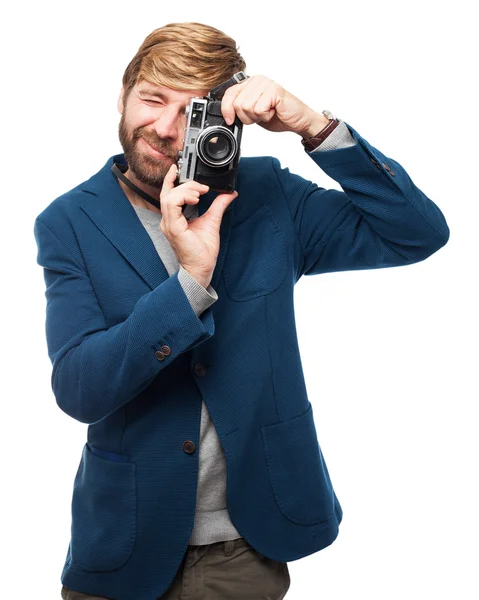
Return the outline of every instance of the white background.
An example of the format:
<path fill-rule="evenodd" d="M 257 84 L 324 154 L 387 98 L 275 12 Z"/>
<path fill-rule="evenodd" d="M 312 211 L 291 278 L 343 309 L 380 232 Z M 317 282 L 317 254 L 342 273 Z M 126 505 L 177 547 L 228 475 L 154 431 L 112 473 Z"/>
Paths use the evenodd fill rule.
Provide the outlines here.
<path fill-rule="evenodd" d="M 3 415 L 1 436 L 2 596 L 10 600 L 30 598 L 60 599 L 60 578 L 69 540 L 71 492 L 87 429 L 57 408 L 50 386 L 51 369 L 44 336 L 44 285 L 33 236 L 33 220 L 52 200 L 99 170 L 110 156 L 120 151 L 116 105 L 123 71 L 146 35 L 156 28 L 174 21 L 202 21 L 223 30 L 238 42 L 249 75 L 262 74 L 272 78 L 319 112 L 326 107 L 351 125 L 376 148 L 403 165 L 415 183 L 442 209 L 452 232 L 449 243 L 426 261 L 407 267 L 306 277 L 297 284 L 296 315 L 303 365 L 320 441 L 344 514 L 338 538 L 329 548 L 289 564 L 292 581 L 287 600 L 367 598 L 371 600 L 478 600 L 478 563 L 477 418 L 478 306 L 477 281 L 478 159 L 477 32 L 470 2 L 379 1 L 291 2 L 171 2 L 21 2 L 3 11 L 1 36 L 2 136 L 1 218 Z M 295 133 L 270 133 L 253 124 L 244 128 L 243 155 L 275 155 L 285 166 L 324 187 L 340 188 L 307 157 Z"/>

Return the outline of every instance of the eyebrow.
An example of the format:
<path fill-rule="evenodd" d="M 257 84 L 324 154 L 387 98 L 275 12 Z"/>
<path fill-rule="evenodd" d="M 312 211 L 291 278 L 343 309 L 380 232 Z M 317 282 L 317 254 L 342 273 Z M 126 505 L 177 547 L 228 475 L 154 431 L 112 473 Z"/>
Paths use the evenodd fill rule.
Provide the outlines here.
<path fill-rule="evenodd" d="M 170 101 L 168 97 L 163 93 L 152 89 L 144 88 L 139 88 L 139 90 L 138 90 L 140 94 L 145 94 L 151 96 L 157 97 L 164 101 L 169 102 Z M 181 105 L 185 107 L 189 105 L 189 100 L 188 103 Z"/>
<path fill-rule="evenodd" d="M 139 92 L 142 93 L 152 96 L 158 97 L 164 100 L 168 100 L 168 98 L 162 93 L 161 92 L 147 89 L 139 89 Z"/>

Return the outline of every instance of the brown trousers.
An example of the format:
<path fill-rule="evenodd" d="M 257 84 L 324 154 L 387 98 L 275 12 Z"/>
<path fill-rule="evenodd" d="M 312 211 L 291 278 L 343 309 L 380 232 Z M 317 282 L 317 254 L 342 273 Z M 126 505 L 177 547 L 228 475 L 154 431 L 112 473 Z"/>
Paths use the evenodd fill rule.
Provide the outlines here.
<path fill-rule="evenodd" d="M 243 537 L 229 541 L 224 541 L 206 545 L 190 545 L 168 590 L 158 600 L 283 600 L 290 586 L 290 578 L 287 563 L 275 561 L 262 555 L 250 546 Z M 62 600 L 116 600 L 103 597 L 90 595 L 62 586 L 61 594 Z"/>

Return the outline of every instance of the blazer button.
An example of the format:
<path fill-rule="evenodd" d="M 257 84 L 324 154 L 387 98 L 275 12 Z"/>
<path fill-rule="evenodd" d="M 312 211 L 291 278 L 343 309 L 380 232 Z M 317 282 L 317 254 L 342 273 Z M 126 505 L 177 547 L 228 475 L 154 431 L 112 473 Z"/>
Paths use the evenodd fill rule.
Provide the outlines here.
<path fill-rule="evenodd" d="M 385 163 L 382 163 L 383 167 L 391 174 L 389 175 L 395 176 L 395 174 L 392 170 L 390 166 Z"/>
<path fill-rule="evenodd" d="M 204 376 L 206 373 L 206 368 L 203 364 L 199 363 L 197 363 L 194 367 L 194 374 L 200 377 Z"/>
<path fill-rule="evenodd" d="M 169 346 L 165 345 L 164 344 L 161 348 L 161 352 L 166 356 L 167 356 L 171 354 L 171 350 Z"/>
<path fill-rule="evenodd" d="M 159 350 L 155 352 L 155 356 L 159 361 L 163 361 L 165 357 L 165 355 L 161 350 L 160 352 Z"/>
<path fill-rule="evenodd" d="M 183 444 L 183 448 L 186 453 L 191 454 L 195 452 L 195 447 L 196 449 L 194 442 L 190 441 L 191 440 L 186 440 Z"/>

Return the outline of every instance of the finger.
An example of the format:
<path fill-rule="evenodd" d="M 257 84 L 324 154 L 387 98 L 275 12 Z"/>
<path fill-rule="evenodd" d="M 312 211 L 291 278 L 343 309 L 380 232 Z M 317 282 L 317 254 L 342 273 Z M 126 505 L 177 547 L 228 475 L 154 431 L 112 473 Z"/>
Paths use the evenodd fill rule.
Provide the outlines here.
<path fill-rule="evenodd" d="M 174 183 L 176 179 L 178 170 L 177 165 L 173 163 L 164 178 L 160 196 L 165 194 L 174 188 Z"/>
<path fill-rule="evenodd" d="M 199 194 L 203 194 L 209 191 L 209 186 L 198 182 L 194 180 L 189 180 L 177 186 L 175 191 L 181 193 L 189 193 L 196 190 Z"/>
<path fill-rule="evenodd" d="M 223 96 L 221 106 L 221 110 L 224 118 L 227 124 L 230 125 L 234 122 L 236 115 L 235 111 L 233 107 L 233 103 L 236 97 L 247 85 L 251 85 L 252 80 L 254 83 L 255 75 L 242 82 L 234 85 L 227 89 Z"/>
<path fill-rule="evenodd" d="M 186 204 L 194 204 L 198 202 L 200 197 L 192 195 L 187 195 L 189 196 L 185 196 L 184 200 Z"/>
<path fill-rule="evenodd" d="M 243 82 L 228 89 L 223 96 L 222 107 L 223 115 L 228 116 L 225 119 L 228 125 L 232 124 L 236 115 L 245 124 L 250 124 L 255 122 L 253 108 L 258 98 L 271 81 L 263 75 L 256 75 Z"/>
<path fill-rule="evenodd" d="M 257 97 L 256 102 L 253 108 L 253 113 L 257 121 L 270 121 L 275 114 L 278 101 L 278 86 L 275 82 L 271 80 L 267 82 L 262 91 Z"/>
<path fill-rule="evenodd" d="M 189 189 L 182 186 L 179 186 L 167 195 L 160 197 L 160 207 L 165 223 L 165 227 L 174 232 L 179 224 L 182 229 L 185 225 L 183 210 L 183 205 L 194 205 L 198 203 L 200 194 L 204 193 L 205 189 L 200 191 Z M 202 186 L 199 183 L 200 187 L 205 187 L 209 189 L 208 186 Z"/>
<path fill-rule="evenodd" d="M 160 207 L 165 227 L 171 231 L 178 223 L 183 221 L 184 217 L 182 212 L 182 208 L 185 203 L 187 203 L 184 198 L 192 196 L 191 190 L 186 189 L 182 186 L 179 186 L 160 195 Z"/>
<path fill-rule="evenodd" d="M 194 189 L 192 189 L 188 187 L 183 188 L 182 186 L 177 186 L 179 187 L 175 190 L 175 194 L 183 195 L 185 197 L 189 196 L 194 197 L 198 197 L 204 192 Z"/>
<path fill-rule="evenodd" d="M 209 191 L 209 186 L 204 184 L 202 184 L 193 180 L 191 180 L 184 183 L 185 189 L 187 189 L 190 191 L 194 190 L 198 192 L 199 194 L 203 194 Z M 182 186 L 178 186 L 178 190 L 180 187 Z"/>
<path fill-rule="evenodd" d="M 258 82 L 254 89 L 250 90 L 245 90 L 236 97 L 233 105 L 239 119 L 245 124 L 258 123 L 262 121 L 269 121 L 273 116 L 275 112 L 274 108 L 278 101 L 278 85 L 273 81 L 265 78 Z"/>

